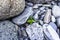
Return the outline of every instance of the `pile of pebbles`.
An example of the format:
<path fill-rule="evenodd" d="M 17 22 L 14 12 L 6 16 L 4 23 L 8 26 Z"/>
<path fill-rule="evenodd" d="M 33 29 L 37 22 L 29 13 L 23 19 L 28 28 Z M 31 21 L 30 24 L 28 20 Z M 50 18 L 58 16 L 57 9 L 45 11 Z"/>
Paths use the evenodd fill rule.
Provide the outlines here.
<path fill-rule="evenodd" d="M 0 14 L 4 14 L 4 16 L 1 15 L 0 17 L 2 17 L 0 21 L 0 40 L 60 40 L 60 1 L 59 0 L 26 0 L 24 1 L 24 0 L 21 1 L 21 0 L 20 1 L 19 0 L 16 0 L 16 1 L 10 1 L 6 3 L 12 2 L 10 6 L 8 9 L 6 8 L 6 10 L 5 11 L 3 5 L 1 5 L 3 7 L 0 9 L 1 13 Z M 11 7 L 11 9 L 10 9 L 11 10 L 11 15 L 10 15 L 10 11 L 8 11 L 8 13 L 6 15 L 4 13 L 6 12 L 6 10 L 8 10 Z M 31 24 L 27 22 L 31 16 L 33 18 L 32 21 L 30 20 L 30 22 L 32 22 Z M 15 3 L 15 4 L 12 4 L 12 3 Z M 19 2 L 21 2 L 20 4 Z M 3 12 L 2 10 L 4 10 Z M 33 23 L 32 21 L 34 21 Z M 2 2 L 0 3 L 1 4 Z M 19 5 L 21 5 L 19 6 Z M 21 11 L 19 12 L 19 11 Z M 19 14 L 19 13 L 21 13 Z M 6 0 L 7 1 L 7 0 Z M 17 2 L 17 3 L 16 2 Z M 4 4 L 4 3 L 3 3 Z M 5 6 L 5 5 L 4 5 Z M 17 6 L 16 6 L 17 5 Z M 15 7 L 15 8 L 14 8 Z M 3 8 L 3 9 L 2 8 Z M 9 14 L 8 14 L 9 13 Z M 13 14 L 13 15 L 12 14 Z M 9 15 L 10 15 L 10 16 Z M 12 16 L 11 16 L 12 15 Z M 5 17 L 5 18 L 4 17 Z M 8 19 L 7 19 L 8 18 Z"/>
<path fill-rule="evenodd" d="M 24 25 L 24 26 L 26 29 L 25 30 L 27 34 L 28 38 L 27 36 L 27 40 L 60 40 L 59 35 L 60 33 L 59 32 L 60 28 L 59 30 L 60 26 L 60 13 L 59 9 L 60 11 L 60 6 L 57 5 L 57 2 L 53 1 L 52 2 L 44 4 L 45 3 L 38 4 L 40 3 L 33 4 L 35 3 L 30 2 L 26 2 L 26 7 L 23 13 L 20 15 L 12 19 L 12 21 L 16 24 L 22 26 L 20 25 Z M 33 24 L 28 24 L 27 21 L 28 20 L 31 15 L 35 21 L 36 22 L 31 23 Z M 25 40 L 25 39 L 24 38 L 24 40 Z"/>

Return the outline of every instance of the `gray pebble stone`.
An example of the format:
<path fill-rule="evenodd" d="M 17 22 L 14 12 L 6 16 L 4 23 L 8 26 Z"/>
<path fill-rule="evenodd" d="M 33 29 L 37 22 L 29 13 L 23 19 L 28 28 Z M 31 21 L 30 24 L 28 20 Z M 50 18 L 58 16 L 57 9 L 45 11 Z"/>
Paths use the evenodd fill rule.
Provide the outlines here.
<path fill-rule="evenodd" d="M 56 22 L 56 18 L 53 16 L 51 16 L 51 20 L 52 22 Z"/>
<path fill-rule="evenodd" d="M 33 5 L 33 3 L 29 2 L 31 3 L 26 2 L 27 5 L 25 6 L 29 6 L 32 7 Z"/>
<path fill-rule="evenodd" d="M 38 7 L 43 5 L 42 4 L 36 4 L 32 7 L 35 8 L 40 8 Z"/>
<path fill-rule="evenodd" d="M 44 24 L 42 20 L 39 20 L 39 22 L 42 26 Z"/>
<path fill-rule="evenodd" d="M 48 23 L 52 20 L 50 20 L 51 16 L 51 9 L 47 9 L 47 11 L 44 18 L 44 23 Z"/>
<path fill-rule="evenodd" d="M 27 7 L 21 15 L 17 16 L 17 17 L 12 19 L 13 22 L 18 25 L 24 24 L 31 15 L 33 15 L 32 7 Z"/>
<path fill-rule="evenodd" d="M 51 40 L 60 40 L 59 36 L 56 31 L 55 31 L 51 25 L 45 24 L 44 23 L 43 27 L 45 35 Z"/>
<path fill-rule="evenodd" d="M 31 40 L 43 40 L 43 32 L 42 25 L 41 27 L 38 23 L 34 23 L 31 25 L 27 26 L 26 31 Z"/>
<path fill-rule="evenodd" d="M 26 31 L 26 27 L 25 29 L 22 25 L 22 27 L 18 28 L 19 36 L 19 40 L 28 40 L 28 37 Z"/>
<path fill-rule="evenodd" d="M 60 27 L 60 18 L 57 18 L 57 26 Z"/>
<path fill-rule="evenodd" d="M 51 25 L 52 28 L 56 31 L 57 31 L 57 26 L 54 22 L 50 22 L 49 25 Z"/>
<path fill-rule="evenodd" d="M 18 26 L 9 21 L 4 21 L 0 22 L 0 40 L 18 40 L 17 31 L 18 30 Z"/>
<path fill-rule="evenodd" d="M 40 12 L 40 10 L 38 10 L 33 17 L 35 20 L 38 20 L 39 16 L 38 15 Z"/>

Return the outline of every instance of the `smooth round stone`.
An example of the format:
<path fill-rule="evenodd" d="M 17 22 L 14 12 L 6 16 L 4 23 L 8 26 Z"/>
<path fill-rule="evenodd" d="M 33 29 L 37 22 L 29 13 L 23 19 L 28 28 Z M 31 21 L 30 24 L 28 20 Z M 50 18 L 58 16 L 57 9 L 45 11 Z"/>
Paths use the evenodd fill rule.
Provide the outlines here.
<path fill-rule="evenodd" d="M 54 5 L 52 9 L 52 14 L 56 17 L 60 17 L 60 7 L 56 5 Z"/>
<path fill-rule="evenodd" d="M 0 0 L 0 20 L 6 19 L 12 17 L 13 17 L 21 13 L 23 10 L 25 6 L 25 1 L 23 0 Z"/>
<path fill-rule="evenodd" d="M 57 26 L 54 22 L 50 22 L 49 24 L 56 32 L 57 30 Z"/>
<path fill-rule="evenodd" d="M 18 28 L 18 26 L 9 21 L 0 21 L 0 40 L 18 40 L 18 35 L 17 37 L 18 32 L 17 34 Z"/>
<path fill-rule="evenodd" d="M 51 20 L 52 22 L 56 22 L 56 20 L 54 16 L 51 16 Z"/>

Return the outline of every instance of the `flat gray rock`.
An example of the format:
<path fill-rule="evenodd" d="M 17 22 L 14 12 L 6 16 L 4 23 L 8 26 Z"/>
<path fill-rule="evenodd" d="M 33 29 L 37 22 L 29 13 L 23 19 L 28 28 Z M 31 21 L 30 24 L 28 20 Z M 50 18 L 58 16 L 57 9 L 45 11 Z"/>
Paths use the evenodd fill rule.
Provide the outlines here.
<path fill-rule="evenodd" d="M 38 23 L 34 23 L 31 25 L 27 26 L 26 31 L 31 40 L 43 40 L 43 32 L 42 25 L 41 27 Z"/>
<path fill-rule="evenodd" d="M 18 38 L 17 34 L 18 26 L 9 21 L 2 21 L 4 22 L 0 22 L 0 40 L 18 40 L 18 39 L 17 36 Z"/>
<path fill-rule="evenodd" d="M 44 24 L 43 27 L 45 35 L 46 40 L 49 40 L 47 39 L 51 40 L 52 38 L 47 28 L 48 24 Z"/>
<path fill-rule="evenodd" d="M 45 35 L 51 40 L 60 40 L 58 33 L 54 30 L 52 26 L 47 24 L 44 24 L 43 27 Z"/>
<path fill-rule="evenodd" d="M 33 14 L 32 7 L 27 7 L 22 14 L 17 17 L 12 19 L 13 22 L 19 25 L 24 24 L 31 15 Z"/>

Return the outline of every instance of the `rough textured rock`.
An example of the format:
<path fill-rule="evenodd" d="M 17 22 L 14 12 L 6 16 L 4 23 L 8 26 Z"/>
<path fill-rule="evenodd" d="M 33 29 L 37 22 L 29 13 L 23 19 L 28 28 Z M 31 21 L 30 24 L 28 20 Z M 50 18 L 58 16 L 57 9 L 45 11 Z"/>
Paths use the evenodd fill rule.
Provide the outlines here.
<path fill-rule="evenodd" d="M 52 1 L 53 0 L 26 0 L 34 3 L 44 3 Z"/>
<path fill-rule="evenodd" d="M 50 22 L 51 14 L 51 9 L 47 9 L 47 13 L 45 14 L 44 21 L 45 23 L 49 23 Z"/>
<path fill-rule="evenodd" d="M 26 31 L 29 36 L 31 40 L 43 40 L 43 30 L 41 26 L 37 23 L 33 23 L 32 25 L 27 26 Z"/>
<path fill-rule="evenodd" d="M 17 34 L 18 26 L 13 24 L 12 22 L 8 21 L 2 21 L 4 22 L 0 22 L 0 40 L 18 40 L 18 39 L 17 36 L 18 38 Z"/>
<path fill-rule="evenodd" d="M 0 0 L 0 19 L 4 19 L 15 16 L 21 13 L 23 10 L 25 6 L 25 1 L 23 0 Z"/>

